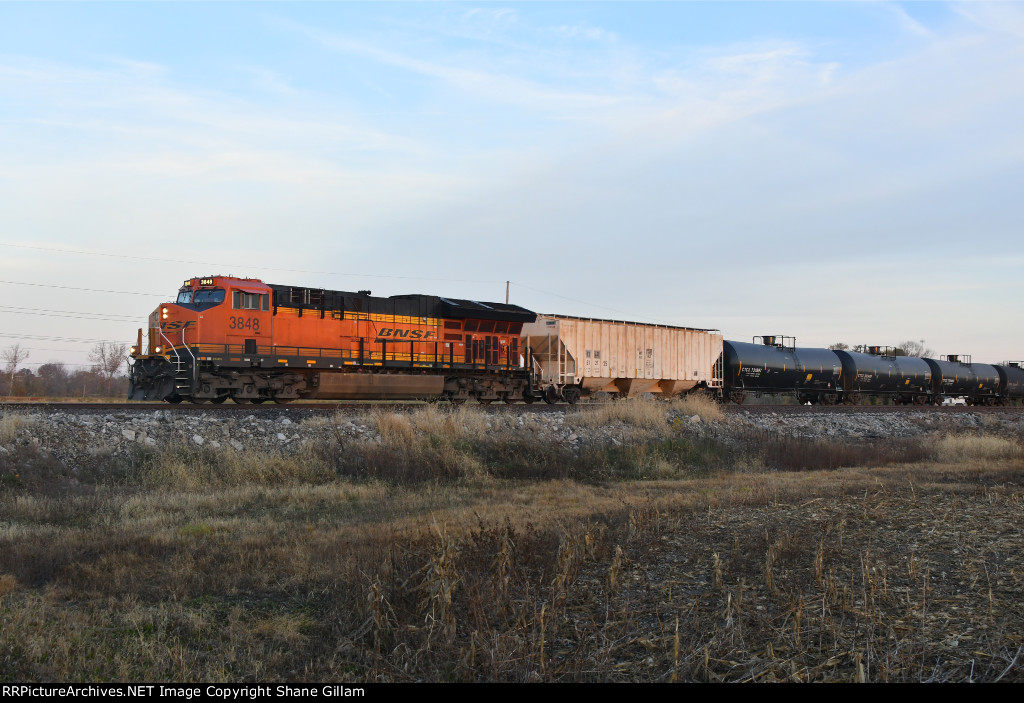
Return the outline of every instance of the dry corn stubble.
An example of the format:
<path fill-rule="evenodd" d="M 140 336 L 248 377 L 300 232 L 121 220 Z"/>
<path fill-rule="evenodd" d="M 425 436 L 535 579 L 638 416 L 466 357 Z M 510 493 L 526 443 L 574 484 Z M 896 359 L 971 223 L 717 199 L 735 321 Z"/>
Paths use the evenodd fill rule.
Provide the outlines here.
<path fill-rule="evenodd" d="M 799 472 L 717 469 L 698 477 L 606 481 L 609 477 L 642 475 L 636 464 L 676 466 L 692 437 L 672 425 L 661 403 L 661 426 L 626 453 L 564 457 L 581 476 L 591 462 L 605 479 L 501 478 L 519 445 L 507 423 L 477 411 L 447 413 L 430 407 L 398 419 L 383 413 L 373 421 L 381 441 L 356 441 L 263 457 L 184 446 L 133 459 L 129 467 L 110 465 L 77 492 L 43 492 L 25 485 L 0 489 L 0 679 L 235 681 L 327 678 L 357 680 L 612 680 L 631 681 L 744 680 L 1020 680 L 1022 556 L 1019 516 L 1023 504 L 1021 455 L 1004 444 L 964 444 L 966 460 L 939 463 L 929 457 L 907 463 L 822 471 L 843 444 L 823 442 L 799 453 Z M 344 478 L 347 469 L 374 461 L 381 478 Z M 415 475 L 387 466 L 388 460 L 420 467 Z M 476 469 L 455 469 L 470 456 Z M 63 470 L 43 463 L 33 471 Z"/>

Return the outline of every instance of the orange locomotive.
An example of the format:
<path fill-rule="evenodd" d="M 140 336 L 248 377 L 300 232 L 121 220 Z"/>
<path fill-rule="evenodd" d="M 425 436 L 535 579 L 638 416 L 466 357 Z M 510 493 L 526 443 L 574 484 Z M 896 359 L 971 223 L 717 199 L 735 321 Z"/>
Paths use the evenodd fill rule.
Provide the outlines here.
<path fill-rule="evenodd" d="M 422 295 L 372 297 L 369 291 L 347 292 L 266 284 L 255 279 L 216 276 L 186 280 L 175 302 L 159 306 L 149 317 L 148 349 L 143 349 L 142 329 L 132 353 L 130 399 L 205 402 L 223 402 L 229 398 L 239 403 L 271 401 L 286 402 L 301 398 L 344 399 L 423 399 L 532 401 L 530 377 L 521 360 L 520 335 L 522 324 L 535 321 L 537 315 L 519 306 Z"/>

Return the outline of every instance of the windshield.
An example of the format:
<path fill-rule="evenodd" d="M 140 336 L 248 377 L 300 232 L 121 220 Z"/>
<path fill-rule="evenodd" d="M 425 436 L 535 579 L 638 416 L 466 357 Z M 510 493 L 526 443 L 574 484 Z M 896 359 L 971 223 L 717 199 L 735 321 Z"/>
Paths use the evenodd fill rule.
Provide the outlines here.
<path fill-rule="evenodd" d="M 222 303 L 225 298 L 225 291 L 222 289 L 217 289 L 215 290 L 204 290 L 196 291 L 193 297 L 193 303 L 197 305 L 206 303 L 209 304 L 213 304 Z"/>
<path fill-rule="evenodd" d="M 196 309 L 208 308 L 224 302 L 225 298 L 225 290 L 221 289 L 207 290 L 198 290 L 194 291 L 189 289 L 180 291 L 176 301 L 177 304 L 190 307 Z"/>

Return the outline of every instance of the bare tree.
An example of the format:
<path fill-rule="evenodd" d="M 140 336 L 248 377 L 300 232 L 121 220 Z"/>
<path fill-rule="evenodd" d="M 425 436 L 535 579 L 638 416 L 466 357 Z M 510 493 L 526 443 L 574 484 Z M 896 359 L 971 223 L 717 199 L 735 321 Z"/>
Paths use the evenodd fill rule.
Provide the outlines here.
<path fill-rule="evenodd" d="M 0 356 L 5 363 L 5 372 L 10 375 L 10 387 L 9 392 L 12 397 L 15 393 L 15 374 L 19 365 L 29 358 L 29 350 L 23 349 L 17 342 L 4 350 Z"/>
<path fill-rule="evenodd" d="M 934 356 L 934 351 L 925 346 L 925 340 L 914 341 L 910 340 L 900 343 L 895 351 L 897 356 L 926 357 L 930 358 Z"/>
<path fill-rule="evenodd" d="M 127 357 L 127 345 L 102 342 L 94 347 L 89 356 L 89 360 L 94 364 L 94 369 L 105 379 L 107 396 L 110 396 L 112 379 L 121 368 Z"/>
<path fill-rule="evenodd" d="M 42 394 L 48 396 L 67 396 L 70 390 L 69 385 L 70 375 L 64 363 L 57 361 L 51 361 L 41 365 L 37 370 L 36 374 L 42 386 Z"/>
<path fill-rule="evenodd" d="M 841 342 L 830 344 L 827 348 L 831 350 L 848 350 L 850 346 L 845 343 Z"/>

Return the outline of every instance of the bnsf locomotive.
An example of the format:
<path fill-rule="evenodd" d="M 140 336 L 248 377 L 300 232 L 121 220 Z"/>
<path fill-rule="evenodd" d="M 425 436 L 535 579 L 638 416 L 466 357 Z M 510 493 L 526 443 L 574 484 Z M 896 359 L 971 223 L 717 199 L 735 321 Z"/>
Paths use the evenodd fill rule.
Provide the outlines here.
<path fill-rule="evenodd" d="M 339 399 L 446 399 L 458 403 L 473 397 L 482 402 L 532 400 L 529 375 L 521 360 L 520 333 L 523 325 L 534 321 L 537 315 L 518 306 L 422 295 L 375 297 L 368 291 L 348 292 L 267 284 L 255 279 L 217 276 L 185 280 L 174 303 L 163 304 L 149 316 L 148 347 L 144 348 L 142 330 L 132 354 L 130 399 L 221 403 L 231 397 L 236 403 L 287 402 L 300 398 Z"/>

